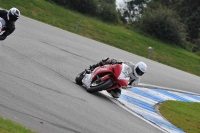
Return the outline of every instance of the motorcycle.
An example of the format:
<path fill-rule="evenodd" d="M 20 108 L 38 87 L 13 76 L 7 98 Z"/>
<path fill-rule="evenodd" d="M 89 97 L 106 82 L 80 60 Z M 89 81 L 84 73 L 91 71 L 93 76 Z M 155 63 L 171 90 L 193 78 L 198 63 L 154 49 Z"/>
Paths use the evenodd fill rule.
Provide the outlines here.
<path fill-rule="evenodd" d="M 99 91 L 106 90 L 108 91 L 116 88 L 125 87 L 128 85 L 130 77 L 129 79 L 130 70 L 129 72 L 130 67 L 125 64 L 121 63 L 117 63 L 119 64 L 109 64 L 95 68 L 91 73 L 86 73 L 86 71 L 81 72 L 81 73 L 76 76 L 75 80 L 78 85 L 82 85 L 86 87 L 87 91 L 87 92 L 92 93 L 98 92 Z"/>

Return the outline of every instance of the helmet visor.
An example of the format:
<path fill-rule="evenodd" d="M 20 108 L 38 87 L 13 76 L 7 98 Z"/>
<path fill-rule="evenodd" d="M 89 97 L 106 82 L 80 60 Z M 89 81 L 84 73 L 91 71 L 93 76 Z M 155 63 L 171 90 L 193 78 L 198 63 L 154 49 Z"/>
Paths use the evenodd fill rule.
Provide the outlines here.
<path fill-rule="evenodd" d="M 139 69 L 139 68 L 138 66 L 136 69 L 136 73 L 140 76 L 141 76 L 145 73 L 143 72 Z"/>

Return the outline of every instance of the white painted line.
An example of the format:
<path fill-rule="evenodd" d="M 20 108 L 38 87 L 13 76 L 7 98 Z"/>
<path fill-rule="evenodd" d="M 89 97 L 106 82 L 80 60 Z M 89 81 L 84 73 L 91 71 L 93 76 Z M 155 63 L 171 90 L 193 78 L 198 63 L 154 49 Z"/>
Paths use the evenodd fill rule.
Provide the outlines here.
<path fill-rule="evenodd" d="M 148 120 L 145 119 L 141 116 L 131 110 L 127 107 L 121 104 L 118 100 L 113 98 L 105 91 L 101 91 L 101 93 L 105 95 L 113 102 L 119 106 L 126 110 L 130 113 L 141 119 L 154 127 L 160 130 L 161 131 L 163 131 L 165 133 L 169 133 L 167 130 L 163 129 L 160 127 L 156 125 Z"/>
<path fill-rule="evenodd" d="M 151 105 L 155 105 L 157 102 L 158 104 L 158 102 L 149 98 L 139 95 L 136 93 L 130 92 L 132 91 L 123 90 L 122 93 L 123 94 L 134 98 L 142 101 L 147 103 Z"/>
<path fill-rule="evenodd" d="M 193 102 L 200 102 L 200 100 L 197 100 L 191 97 L 187 96 L 182 93 L 174 92 L 170 92 L 184 98 L 189 100 Z"/>
<path fill-rule="evenodd" d="M 146 92 L 150 94 L 158 97 L 164 100 L 177 100 L 173 98 L 163 94 L 159 93 L 147 88 L 142 88 L 142 89 L 138 87 L 138 89 L 139 89 Z"/>

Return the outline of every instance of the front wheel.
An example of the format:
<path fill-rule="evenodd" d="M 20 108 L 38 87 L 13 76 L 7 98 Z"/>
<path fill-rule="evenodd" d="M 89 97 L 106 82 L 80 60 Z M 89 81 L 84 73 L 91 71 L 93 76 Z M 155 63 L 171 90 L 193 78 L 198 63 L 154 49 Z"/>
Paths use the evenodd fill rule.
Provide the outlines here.
<path fill-rule="evenodd" d="M 76 76 L 75 80 L 77 84 L 82 85 L 83 85 L 82 80 L 83 79 L 85 75 L 85 71 L 82 72 Z"/>
<path fill-rule="evenodd" d="M 111 87 L 113 83 L 111 79 L 107 79 L 109 80 L 98 82 L 92 82 L 90 86 L 91 87 L 87 89 L 88 92 L 93 93 L 104 90 L 110 87 L 110 85 Z"/>

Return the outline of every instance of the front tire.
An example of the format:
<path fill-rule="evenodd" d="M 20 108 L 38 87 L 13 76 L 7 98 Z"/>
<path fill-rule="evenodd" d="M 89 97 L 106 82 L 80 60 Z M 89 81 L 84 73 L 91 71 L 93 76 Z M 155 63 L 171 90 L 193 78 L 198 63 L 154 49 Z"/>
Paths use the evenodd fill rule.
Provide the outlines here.
<path fill-rule="evenodd" d="M 76 76 L 75 80 L 78 85 L 83 85 L 82 80 L 83 79 L 85 75 L 85 71 L 82 72 Z"/>
<path fill-rule="evenodd" d="M 86 90 L 90 93 L 93 93 L 104 90 L 110 87 L 110 85 L 111 87 L 113 83 L 111 79 L 108 79 L 108 80 L 100 82 L 101 83 L 97 83 L 95 82 L 91 83 L 90 88 L 89 88 Z"/>

